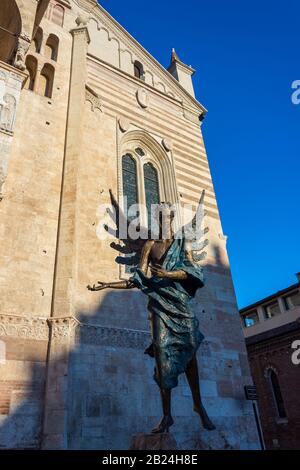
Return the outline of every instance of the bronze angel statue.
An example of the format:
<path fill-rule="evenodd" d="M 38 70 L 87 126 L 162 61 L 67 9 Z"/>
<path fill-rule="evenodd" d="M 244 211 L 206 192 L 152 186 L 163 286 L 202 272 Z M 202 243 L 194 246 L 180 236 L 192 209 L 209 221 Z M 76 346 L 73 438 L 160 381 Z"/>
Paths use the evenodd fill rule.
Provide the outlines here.
<path fill-rule="evenodd" d="M 203 222 L 204 210 L 204 191 L 200 200 L 198 209 L 192 221 L 186 226 L 175 232 L 173 227 L 174 221 L 174 212 L 170 203 L 160 203 L 156 209 L 156 225 L 159 231 L 154 238 L 152 233 L 145 237 L 133 240 L 129 237 L 120 237 L 120 232 L 116 231 L 116 236 L 124 245 L 112 243 L 112 247 L 126 256 L 118 257 L 117 261 L 123 263 L 128 262 L 136 266 L 131 277 L 127 280 L 116 282 L 105 282 L 99 281 L 97 285 L 88 286 L 89 291 L 99 291 L 105 289 L 129 289 L 138 288 L 149 297 L 148 308 L 150 315 L 152 342 L 145 352 L 155 359 L 154 378 L 160 389 L 163 413 L 162 419 L 152 432 L 157 433 L 168 432 L 173 423 L 171 412 L 171 390 L 178 385 L 178 378 L 181 373 L 185 373 L 192 395 L 194 406 L 194 411 L 199 414 L 204 428 L 213 431 L 215 427 L 209 418 L 201 400 L 198 366 L 196 353 L 204 337 L 199 330 L 199 322 L 190 305 L 198 289 L 204 286 L 203 270 L 197 263 L 206 255 L 203 251 L 209 240 L 201 241 L 202 235 L 209 229 L 199 229 Z M 115 212 L 116 220 L 121 224 L 129 226 L 130 221 L 125 215 L 110 190 L 110 195 Z M 110 228 L 106 226 L 106 230 L 111 233 Z M 141 234 L 146 232 L 141 229 Z"/>

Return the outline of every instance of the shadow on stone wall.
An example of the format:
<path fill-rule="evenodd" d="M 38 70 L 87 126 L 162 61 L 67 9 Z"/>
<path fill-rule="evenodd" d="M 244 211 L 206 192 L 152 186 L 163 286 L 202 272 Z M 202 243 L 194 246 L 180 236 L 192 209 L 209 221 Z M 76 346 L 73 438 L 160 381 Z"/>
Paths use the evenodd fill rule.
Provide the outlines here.
<path fill-rule="evenodd" d="M 43 361 L 37 362 L 35 353 L 26 356 L 26 340 L 24 346 L 27 366 L 30 370 L 14 403 L 13 396 L 16 391 L 11 390 L 8 416 L 0 416 L 0 447 L 11 448 L 125 449 L 129 448 L 132 435 L 149 431 L 161 417 L 161 407 L 158 387 L 152 379 L 154 360 L 144 354 L 144 350 L 150 343 L 146 296 L 137 291 L 109 291 L 93 314 L 82 312 L 76 316 L 80 324 L 59 324 L 52 328 L 52 352 L 48 357 L 48 368 Z M 201 428 L 199 418 L 192 410 L 192 399 L 184 374 L 180 378 L 179 385 L 173 392 L 173 414 L 176 422 L 172 430 L 180 448 L 208 449 L 257 448 L 257 436 L 250 404 L 244 401 L 243 386 L 250 381 L 244 344 L 228 267 L 223 266 L 220 252 L 215 248 L 214 258 L 217 264 L 205 266 L 207 285 L 197 293 L 194 303 L 200 322 L 200 328 L 206 337 L 199 350 L 201 389 L 207 409 L 217 427 L 217 431 L 207 432 Z M 68 344 L 70 338 L 72 345 L 70 350 Z"/>

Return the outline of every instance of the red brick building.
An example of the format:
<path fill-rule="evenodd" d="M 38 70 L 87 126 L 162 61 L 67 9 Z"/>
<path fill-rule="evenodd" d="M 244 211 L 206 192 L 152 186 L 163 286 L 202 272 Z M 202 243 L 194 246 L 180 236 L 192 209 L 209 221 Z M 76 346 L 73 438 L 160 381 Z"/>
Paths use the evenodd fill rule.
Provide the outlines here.
<path fill-rule="evenodd" d="M 300 276 L 298 273 L 298 282 L 289 287 L 245 308 L 240 311 L 246 342 L 251 370 L 254 382 L 257 388 L 258 396 L 258 404 L 266 449 L 300 449 L 300 365 L 295 363 L 299 361 L 292 360 L 292 356 L 300 358 L 300 354 L 296 354 L 297 349 L 293 349 L 293 346 L 299 348 L 300 340 Z"/>

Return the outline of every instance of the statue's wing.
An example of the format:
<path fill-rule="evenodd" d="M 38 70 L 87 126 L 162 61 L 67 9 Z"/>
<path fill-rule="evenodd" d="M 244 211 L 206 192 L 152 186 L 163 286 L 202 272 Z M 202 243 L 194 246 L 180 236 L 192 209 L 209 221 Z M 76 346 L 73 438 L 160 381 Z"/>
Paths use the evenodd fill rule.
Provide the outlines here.
<path fill-rule="evenodd" d="M 137 266 L 141 258 L 141 254 L 144 246 L 149 237 L 149 230 L 136 223 L 134 232 L 140 233 L 140 238 L 132 237 L 130 227 L 133 228 L 133 222 L 129 220 L 120 206 L 113 194 L 111 190 L 109 190 L 112 207 L 114 208 L 114 212 L 109 209 L 107 211 L 116 226 L 116 229 L 112 229 L 107 225 L 104 226 L 105 230 L 116 238 L 119 242 L 112 242 L 110 246 L 119 253 L 116 259 L 117 263 L 128 267 L 128 271 Z"/>
<path fill-rule="evenodd" d="M 205 218 L 206 214 L 205 207 L 205 190 L 203 190 L 201 195 L 197 209 L 194 216 L 190 222 L 183 226 L 180 230 L 182 235 L 192 248 L 193 258 L 195 262 L 199 262 L 205 259 L 207 255 L 205 249 L 209 244 L 209 240 L 204 236 L 209 232 L 209 228 L 205 226 Z"/>

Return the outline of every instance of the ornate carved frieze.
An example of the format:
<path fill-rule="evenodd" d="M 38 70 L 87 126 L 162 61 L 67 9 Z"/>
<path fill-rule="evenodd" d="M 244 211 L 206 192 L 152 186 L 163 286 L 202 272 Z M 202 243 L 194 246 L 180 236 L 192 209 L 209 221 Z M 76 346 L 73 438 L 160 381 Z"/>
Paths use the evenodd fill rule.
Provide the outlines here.
<path fill-rule="evenodd" d="M 49 336 L 49 327 L 47 321 L 48 320 L 44 318 L 32 317 L 25 317 L 14 315 L 0 314 L 0 337 L 6 337 L 4 336 L 13 337 L 27 339 L 44 340 L 48 340 Z"/>
<path fill-rule="evenodd" d="M 80 343 L 97 345 L 135 349 L 144 349 L 150 344 L 151 340 L 150 334 L 147 332 L 134 330 L 100 326 L 96 325 L 88 325 L 82 324 L 76 328 L 76 336 L 75 340 L 76 344 L 80 344 Z"/>

